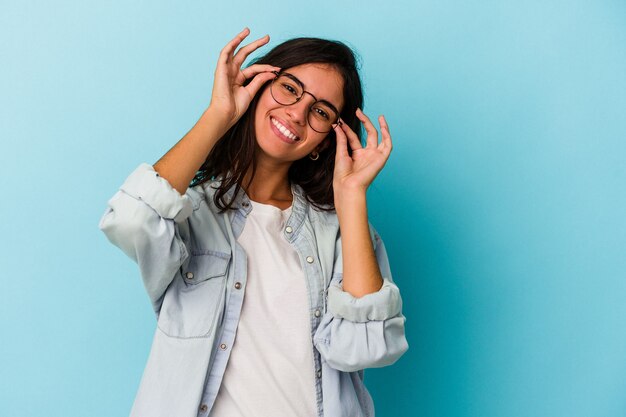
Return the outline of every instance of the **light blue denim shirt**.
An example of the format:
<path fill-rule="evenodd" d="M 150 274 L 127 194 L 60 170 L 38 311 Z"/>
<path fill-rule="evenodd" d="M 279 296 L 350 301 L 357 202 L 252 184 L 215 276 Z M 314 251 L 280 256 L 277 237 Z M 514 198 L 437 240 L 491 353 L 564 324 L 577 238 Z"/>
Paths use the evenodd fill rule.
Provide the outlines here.
<path fill-rule="evenodd" d="M 147 163 L 141 163 L 130 175 L 110 200 L 99 226 L 109 240 L 138 264 L 143 282 L 157 317 L 157 325 L 150 353 L 131 413 L 131 417 L 207 417 L 215 401 L 235 338 L 247 281 L 247 255 L 237 241 L 252 207 L 246 194 L 241 189 L 236 197 L 233 210 L 220 214 L 213 201 L 214 190 L 209 182 L 188 188 L 182 196 Z M 294 184 L 292 211 L 282 235 L 297 250 L 306 280 L 310 303 L 308 307 L 312 332 L 311 337 L 316 376 L 315 385 L 318 417 L 374 416 L 373 402 L 363 382 L 363 369 L 386 366 L 395 362 L 407 349 L 400 292 L 392 279 L 384 243 L 370 224 L 372 241 L 384 283 L 379 291 L 357 298 L 342 290 L 342 247 L 336 213 L 317 210 L 306 200 L 302 188 Z M 232 198 L 234 187 L 227 195 Z"/>

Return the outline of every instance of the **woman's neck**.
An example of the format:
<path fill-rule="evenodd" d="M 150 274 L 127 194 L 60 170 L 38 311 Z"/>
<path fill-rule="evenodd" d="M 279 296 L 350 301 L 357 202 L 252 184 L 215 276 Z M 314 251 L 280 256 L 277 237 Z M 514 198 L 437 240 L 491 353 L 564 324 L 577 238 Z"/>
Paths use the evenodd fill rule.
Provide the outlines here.
<path fill-rule="evenodd" d="M 251 168 L 246 174 L 242 186 L 251 200 L 264 204 L 269 204 L 284 209 L 288 208 L 292 203 L 293 198 L 291 190 L 291 185 L 288 179 L 288 170 L 290 165 L 282 164 L 270 164 L 257 160 L 257 165 L 255 174 L 252 182 L 248 185 L 251 174 Z"/>

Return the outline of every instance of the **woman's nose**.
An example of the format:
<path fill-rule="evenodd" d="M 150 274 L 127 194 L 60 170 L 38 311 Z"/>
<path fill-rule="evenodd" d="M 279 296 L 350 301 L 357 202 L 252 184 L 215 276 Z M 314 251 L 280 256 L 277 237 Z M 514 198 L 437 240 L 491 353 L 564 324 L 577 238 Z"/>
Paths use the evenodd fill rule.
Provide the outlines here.
<path fill-rule="evenodd" d="M 305 96 L 303 97 L 297 102 L 291 105 L 287 106 L 286 112 L 294 122 L 300 125 L 305 125 L 307 122 L 307 120 L 309 109 L 312 103 L 308 102 L 312 99 Z"/>

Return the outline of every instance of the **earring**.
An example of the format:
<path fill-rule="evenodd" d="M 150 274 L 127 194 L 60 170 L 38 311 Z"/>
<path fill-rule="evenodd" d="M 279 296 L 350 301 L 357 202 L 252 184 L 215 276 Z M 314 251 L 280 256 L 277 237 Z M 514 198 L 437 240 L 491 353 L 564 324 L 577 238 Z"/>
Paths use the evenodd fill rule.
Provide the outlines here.
<path fill-rule="evenodd" d="M 317 151 L 313 151 L 310 155 L 309 153 L 309 158 L 314 161 L 318 159 L 319 159 L 319 153 Z"/>

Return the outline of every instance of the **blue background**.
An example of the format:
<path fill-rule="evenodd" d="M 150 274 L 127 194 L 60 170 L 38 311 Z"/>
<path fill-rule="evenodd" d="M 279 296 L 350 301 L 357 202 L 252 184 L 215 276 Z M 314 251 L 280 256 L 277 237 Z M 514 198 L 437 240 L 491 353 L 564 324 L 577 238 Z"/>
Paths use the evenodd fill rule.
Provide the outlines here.
<path fill-rule="evenodd" d="M 108 200 L 139 162 L 153 163 L 185 134 L 209 103 L 214 69 L 220 48 L 246 25 L 255 39 L 269 32 L 272 46 L 293 36 L 317 36 L 344 40 L 361 54 L 368 116 L 387 115 L 395 145 L 390 160 L 369 191 L 370 218 L 386 242 L 395 279 L 402 290 L 410 350 L 392 367 L 365 371 L 379 416 L 478 417 L 626 417 L 626 116 L 626 3 L 622 1 L 416 1 L 275 2 L 55 1 L 21 1 L 2 4 L 0 16 L 0 183 L 1 187 L 0 416 L 125 416 L 129 412 L 149 350 L 155 322 L 135 266 L 96 227 Z"/>

